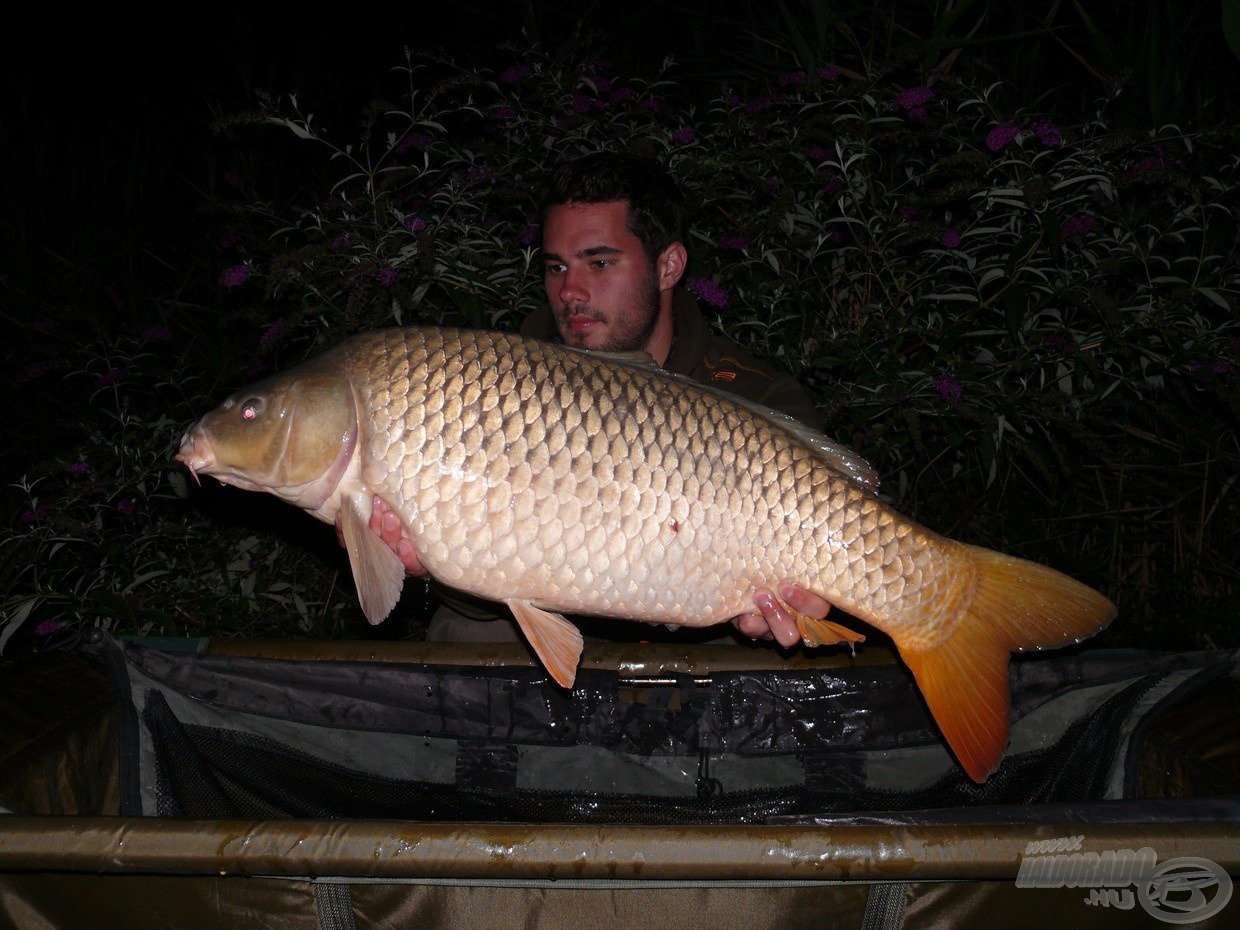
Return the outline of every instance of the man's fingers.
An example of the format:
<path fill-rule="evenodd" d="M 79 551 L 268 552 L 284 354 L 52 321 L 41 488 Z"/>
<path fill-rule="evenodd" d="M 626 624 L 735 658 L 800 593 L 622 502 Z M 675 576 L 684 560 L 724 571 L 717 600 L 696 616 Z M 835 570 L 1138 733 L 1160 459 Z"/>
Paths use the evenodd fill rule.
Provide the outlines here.
<path fill-rule="evenodd" d="M 740 634 L 755 639 L 762 639 L 769 640 L 773 638 L 769 624 L 761 613 L 746 613 L 733 618 L 732 623 Z"/>
<path fill-rule="evenodd" d="M 830 611 L 832 605 L 827 600 L 812 592 L 789 582 L 785 582 L 779 586 L 779 595 L 790 607 L 799 612 L 815 619 L 824 619 Z"/>
<path fill-rule="evenodd" d="M 761 587 L 755 593 L 754 599 L 768 627 L 770 633 L 781 646 L 788 647 L 793 646 L 802 638 L 795 617 L 784 606 L 771 590 Z"/>

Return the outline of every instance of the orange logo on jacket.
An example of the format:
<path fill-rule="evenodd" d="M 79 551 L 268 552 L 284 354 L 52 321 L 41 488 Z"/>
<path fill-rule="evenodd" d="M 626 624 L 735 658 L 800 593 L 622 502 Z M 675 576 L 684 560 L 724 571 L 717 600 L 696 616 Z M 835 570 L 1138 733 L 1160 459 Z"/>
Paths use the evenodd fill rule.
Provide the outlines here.
<path fill-rule="evenodd" d="M 703 365 L 707 368 L 712 370 L 711 380 L 716 381 L 731 382 L 736 380 L 738 373 L 733 370 L 717 370 L 717 366 L 708 356 L 704 356 Z M 737 368 L 757 375 L 767 380 L 773 380 L 771 375 L 766 372 L 747 366 L 731 356 L 723 356 L 718 364 L 729 363 Z"/>

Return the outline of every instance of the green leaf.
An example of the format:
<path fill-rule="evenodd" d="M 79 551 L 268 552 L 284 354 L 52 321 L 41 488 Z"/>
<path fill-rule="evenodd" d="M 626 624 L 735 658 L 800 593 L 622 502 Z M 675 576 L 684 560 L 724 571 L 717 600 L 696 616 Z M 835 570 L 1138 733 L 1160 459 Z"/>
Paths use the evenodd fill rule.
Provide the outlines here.
<path fill-rule="evenodd" d="M 1223 34 L 1229 47 L 1236 56 L 1240 59 L 1240 0 L 1222 0 L 1222 5 L 1221 13 Z"/>

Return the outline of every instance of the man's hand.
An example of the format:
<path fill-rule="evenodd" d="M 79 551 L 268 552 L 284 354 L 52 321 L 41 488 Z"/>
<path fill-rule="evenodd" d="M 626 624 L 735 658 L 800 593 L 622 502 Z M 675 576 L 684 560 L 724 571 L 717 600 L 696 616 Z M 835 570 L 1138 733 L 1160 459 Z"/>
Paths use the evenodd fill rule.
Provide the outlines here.
<path fill-rule="evenodd" d="M 778 587 L 778 596 L 769 588 L 762 587 L 755 590 L 754 601 L 760 611 L 740 615 L 731 621 L 737 630 L 744 635 L 757 639 L 773 639 L 785 648 L 794 646 L 800 641 L 801 635 L 794 615 L 785 608 L 785 604 L 792 609 L 815 619 L 825 619 L 831 608 L 830 603 L 816 594 L 793 584 L 785 582 Z"/>
<path fill-rule="evenodd" d="M 411 541 L 403 533 L 402 525 L 396 513 L 388 509 L 380 497 L 375 496 L 372 503 L 372 512 L 369 522 L 369 529 L 381 538 L 399 558 L 408 574 L 421 577 L 429 576 L 429 571 L 425 569 Z M 337 535 L 341 545 L 345 546 L 339 516 L 335 522 Z"/>

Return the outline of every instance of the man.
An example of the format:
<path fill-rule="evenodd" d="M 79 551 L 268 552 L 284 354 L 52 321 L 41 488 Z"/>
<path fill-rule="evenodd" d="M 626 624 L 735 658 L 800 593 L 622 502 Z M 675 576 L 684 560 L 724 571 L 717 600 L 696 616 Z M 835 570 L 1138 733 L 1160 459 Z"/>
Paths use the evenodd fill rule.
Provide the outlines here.
<path fill-rule="evenodd" d="M 549 306 L 531 313 L 521 327 L 521 334 L 592 350 L 648 353 L 661 367 L 774 408 L 818 429 L 819 414 L 796 380 L 774 372 L 737 345 L 712 333 L 692 297 L 677 289 L 689 259 L 683 241 L 684 210 L 681 195 L 669 176 L 658 165 L 626 155 L 595 153 L 563 165 L 551 176 L 543 216 L 544 279 Z M 801 638 L 794 617 L 784 604 L 811 617 L 824 618 L 831 605 L 813 593 L 786 583 L 778 593 L 763 587 L 754 592 L 755 610 L 732 620 L 740 634 L 792 646 Z M 493 619 L 496 605 L 479 606 L 446 591 L 430 627 L 427 639 L 485 641 L 521 639 L 511 618 Z M 402 536 L 399 520 L 377 501 L 370 525 L 397 553 L 411 574 L 426 575 L 411 542 Z"/>

